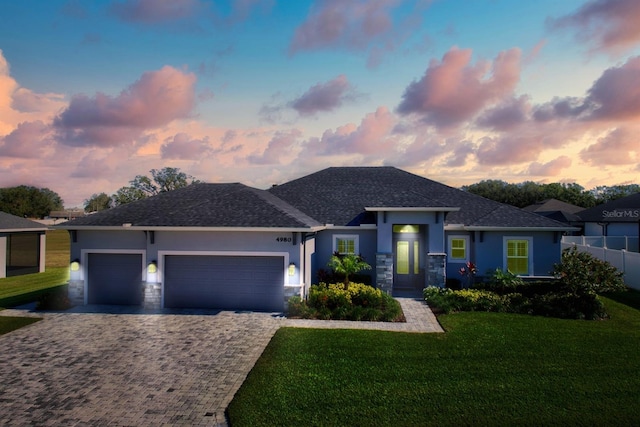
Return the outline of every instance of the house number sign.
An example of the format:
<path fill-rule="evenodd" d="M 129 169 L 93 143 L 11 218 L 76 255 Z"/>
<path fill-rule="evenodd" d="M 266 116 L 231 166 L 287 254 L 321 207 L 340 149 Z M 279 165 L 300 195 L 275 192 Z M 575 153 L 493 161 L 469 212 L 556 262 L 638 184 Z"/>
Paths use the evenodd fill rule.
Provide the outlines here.
<path fill-rule="evenodd" d="M 276 240 L 277 242 L 290 243 L 292 242 L 292 237 L 277 237 Z"/>

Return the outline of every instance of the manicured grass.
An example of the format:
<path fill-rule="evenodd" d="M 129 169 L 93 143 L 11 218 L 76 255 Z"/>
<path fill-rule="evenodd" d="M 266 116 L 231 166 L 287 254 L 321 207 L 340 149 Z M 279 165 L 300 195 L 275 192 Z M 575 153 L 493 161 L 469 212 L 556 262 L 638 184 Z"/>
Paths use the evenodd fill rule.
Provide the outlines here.
<path fill-rule="evenodd" d="M 69 279 L 69 236 L 66 230 L 51 230 L 47 232 L 46 255 L 46 264 L 45 272 L 0 279 L 0 307 L 10 307 L 35 301 L 42 293 L 50 291 L 51 288 L 66 284 Z"/>
<path fill-rule="evenodd" d="M 18 329 L 36 322 L 43 319 L 39 318 L 27 317 L 6 317 L 0 316 L 0 335 L 2 335 L 12 331 Z"/>
<path fill-rule="evenodd" d="M 639 423 L 640 369 L 640 311 L 612 300 L 604 299 L 612 319 L 604 321 L 578 321 L 512 314 L 469 312 L 441 316 L 439 320 L 447 332 L 443 334 L 414 334 L 353 330 L 317 330 L 285 328 L 278 331 L 230 405 L 228 415 L 232 426 L 280 425 L 391 425 L 395 426 L 434 425 L 631 425 Z M 632 301 L 639 301 L 637 296 L 625 297 Z"/>

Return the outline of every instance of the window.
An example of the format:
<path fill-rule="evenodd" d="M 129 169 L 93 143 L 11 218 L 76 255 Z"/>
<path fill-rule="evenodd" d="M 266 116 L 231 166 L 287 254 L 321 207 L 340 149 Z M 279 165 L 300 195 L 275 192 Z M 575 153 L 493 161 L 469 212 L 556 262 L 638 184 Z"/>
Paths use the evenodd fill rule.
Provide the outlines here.
<path fill-rule="evenodd" d="M 467 262 L 469 259 L 469 236 L 449 236 L 448 241 L 448 247 L 449 251 L 448 256 L 450 262 Z"/>
<path fill-rule="evenodd" d="M 334 235 L 333 248 L 333 252 L 336 252 L 342 255 L 351 254 L 359 254 L 359 241 L 357 235 Z"/>
<path fill-rule="evenodd" d="M 518 275 L 530 275 L 531 255 L 531 238 L 505 238 L 506 265 L 506 269 L 512 273 Z"/>

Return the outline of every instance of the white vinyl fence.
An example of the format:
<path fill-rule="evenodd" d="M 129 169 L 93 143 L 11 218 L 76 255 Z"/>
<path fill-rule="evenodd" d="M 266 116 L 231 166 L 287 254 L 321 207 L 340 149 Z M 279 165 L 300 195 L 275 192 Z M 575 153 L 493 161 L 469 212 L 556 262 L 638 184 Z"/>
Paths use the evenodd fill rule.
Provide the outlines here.
<path fill-rule="evenodd" d="M 638 253 L 638 238 L 632 237 L 612 237 L 590 236 L 564 236 L 562 240 L 562 250 L 574 246 L 580 251 L 587 252 L 597 258 L 608 262 L 624 273 L 624 280 L 626 285 L 632 288 L 640 290 L 640 253 Z M 620 245 L 626 238 L 626 244 L 623 246 Z"/>

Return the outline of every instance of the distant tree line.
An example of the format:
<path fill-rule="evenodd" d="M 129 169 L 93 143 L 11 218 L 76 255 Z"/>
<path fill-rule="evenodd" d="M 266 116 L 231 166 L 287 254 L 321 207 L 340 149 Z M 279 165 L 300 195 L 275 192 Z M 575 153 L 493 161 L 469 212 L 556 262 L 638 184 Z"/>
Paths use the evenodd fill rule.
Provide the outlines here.
<path fill-rule="evenodd" d="M 53 191 L 47 188 L 38 188 L 33 186 L 21 185 L 16 187 L 0 188 L 0 211 L 21 217 L 41 219 L 49 215 L 52 210 L 62 210 L 64 205 L 63 201 L 59 195 Z"/>
<path fill-rule="evenodd" d="M 179 168 L 166 167 L 161 169 L 153 169 L 150 171 L 151 177 L 143 175 L 137 175 L 134 179 L 129 182 L 129 186 L 120 187 L 117 192 L 110 196 L 106 193 L 93 194 L 89 199 L 85 200 L 84 207 L 85 212 L 94 212 L 103 210 L 140 200 L 156 195 L 160 193 L 175 190 L 196 183 L 201 182 L 192 176 L 180 171 Z"/>
<path fill-rule="evenodd" d="M 471 185 L 461 187 L 462 190 L 496 201 L 522 208 L 547 199 L 555 199 L 585 208 L 591 207 L 640 192 L 640 185 L 636 184 L 608 186 L 599 186 L 589 190 L 575 183 L 560 183 L 540 184 L 529 181 L 518 183 L 509 183 L 499 180 L 485 180 Z"/>

